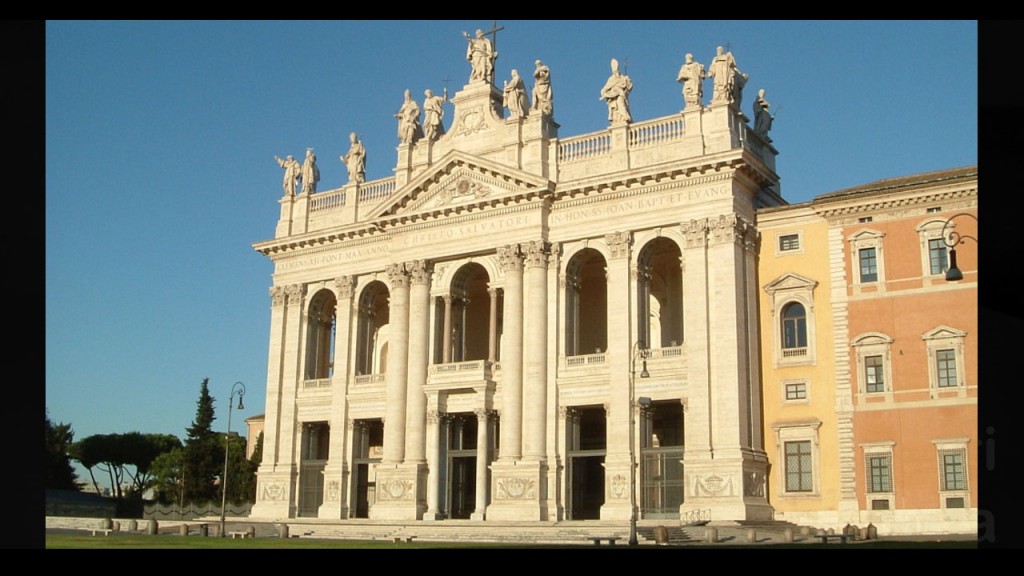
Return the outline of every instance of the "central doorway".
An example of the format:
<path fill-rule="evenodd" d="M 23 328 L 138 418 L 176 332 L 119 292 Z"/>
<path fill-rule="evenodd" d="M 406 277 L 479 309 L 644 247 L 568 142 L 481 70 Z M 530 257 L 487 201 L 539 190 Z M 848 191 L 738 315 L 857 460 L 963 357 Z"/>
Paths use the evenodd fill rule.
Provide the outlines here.
<path fill-rule="evenodd" d="M 568 412 L 567 424 L 568 488 L 568 518 L 574 520 L 600 519 L 600 512 L 605 500 L 605 471 L 604 467 L 606 452 L 606 413 L 604 408 L 600 406 L 571 407 Z"/>
<path fill-rule="evenodd" d="M 447 467 L 447 485 L 448 519 L 469 519 L 475 510 L 476 498 L 477 429 L 478 431 L 477 415 L 468 413 L 454 413 L 448 424 Z"/>

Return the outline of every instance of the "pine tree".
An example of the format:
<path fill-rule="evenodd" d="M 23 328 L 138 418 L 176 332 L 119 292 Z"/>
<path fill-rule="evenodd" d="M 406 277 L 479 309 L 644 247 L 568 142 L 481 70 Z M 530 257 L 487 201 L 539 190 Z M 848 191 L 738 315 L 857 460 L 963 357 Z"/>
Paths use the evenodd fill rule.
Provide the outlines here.
<path fill-rule="evenodd" d="M 45 488 L 54 489 L 73 490 L 78 491 L 80 487 L 77 481 L 77 476 L 72 466 L 68 451 L 73 441 L 74 434 L 70 424 L 61 423 L 54 425 L 50 420 L 47 413 L 45 419 L 46 445 L 45 460 Z"/>
<path fill-rule="evenodd" d="M 187 428 L 187 437 L 185 445 L 184 482 L 184 500 L 190 502 L 217 501 L 219 494 L 219 490 L 215 481 L 222 473 L 223 460 L 224 454 L 220 436 L 212 430 L 212 424 L 215 419 L 214 410 L 214 399 L 209 395 L 208 378 L 204 378 L 201 385 L 200 396 L 197 402 L 196 416 L 191 426 Z"/>

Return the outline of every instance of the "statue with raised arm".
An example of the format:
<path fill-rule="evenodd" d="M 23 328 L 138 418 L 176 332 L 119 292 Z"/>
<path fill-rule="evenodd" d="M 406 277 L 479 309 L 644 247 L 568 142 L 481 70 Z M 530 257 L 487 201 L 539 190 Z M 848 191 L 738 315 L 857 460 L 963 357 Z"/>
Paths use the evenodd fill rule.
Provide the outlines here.
<path fill-rule="evenodd" d="M 684 110 L 694 107 L 700 108 L 703 94 L 702 87 L 706 74 L 704 65 L 693 60 L 693 56 L 690 52 L 685 55 L 685 61 L 681 68 L 677 77 L 678 82 L 683 83 L 682 92 L 684 99 Z"/>
<path fill-rule="evenodd" d="M 550 69 L 539 60 L 535 60 L 536 69 L 533 75 L 535 80 L 532 95 L 532 102 L 531 109 L 538 111 L 544 116 L 552 116 L 553 112 L 553 94 L 551 86 Z"/>
<path fill-rule="evenodd" d="M 316 163 L 316 158 L 312 148 L 307 148 L 305 160 L 301 168 L 302 190 L 302 194 L 311 194 L 316 192 L 317 184 L 320 178 L 320 173 Z"/>
<path fill-rule="evenodd" d="M 774 117 L 769 111 L 770 105 L 765 96 L 765 89 L 760 89 L 753 105 L 754 111 L 754 132 L 768 143 L 773 141 L 767 134 L 771 128 Z"/>
<path fill-rule="evenodd" d="M 504 82 L 503 97 L 503 106 L 509 109 L 509 117 L 513 119 L 525 117 L 527 113 L 527 102 L 526 93 L 523 81 L 516 68 L 511 71 L 512 80 Z"/>
<path fill-rule="evenodd" d="M 400 143 L 407 144 L 413 144 L 422 134 L 422 130 L 419 123 L 420 112 L 419 107 L 411 97 L 411 91 L 407 89 L 404 94 L 405 99 L 403 104 L 398 113 L 394 116 L 399 119 L 398 136 Z"/>
<path fill-rule="evenodd" d="M 424 115 L 423 124 L 423 129 L 425 136 L 428 141 L 435 141 L 443 135 L 445 131 L 442 121 L 444 113 L 443 105 L 447 100 L 447 88 L 445 88 L 442 96 L 434 96 L 430 89 L 425 90 L 425 99 L 423 105 L 423 111 Z"/>
<path fill-rule="evenodd" d="M 301 176 L 301 165 L 294 159 L 292 155 L 288 155 L 286 159 L 283 160 L 279 157 L 275 155 L 276 162 L 284 169 L 283 188 L 286 195 L 291 196 L 295 196 L 298 181 Z"/>
<path fill-rule="evenodd" d="M 632 89 L 632 81 L 627 75 L 620 73 L 618 61 L 614 57 L 611 61 L 612 73 L 601 91 L 601 99 L 605 100 L 608 106 L 609 120 L 611 124 L 628 123 L 632 120 L 629 108 L 628 96 Z"/>
<path fill-rule="evenodd" d="M 494 62 L 499 55 L 494 50 L 491 40 L 486 37 L 482 31 L 477 29 L 474 37 L 463 31 L 464 36 L 468 41 L 466 58 L 471 64 L 470 82 L 482 80 L 493 84 L 493 76 Z"/>
<path fill-rule="evenodd" d="M 356 133 L 352 132 L 349 137 L 350 141 L 350 148 L 346 155 L 340 157 L 345 164 L 348 172 L 349 183 L 361 183 L 365 181 L 365 167 L 366 153 L 364 145 L 358 138 Z"/>

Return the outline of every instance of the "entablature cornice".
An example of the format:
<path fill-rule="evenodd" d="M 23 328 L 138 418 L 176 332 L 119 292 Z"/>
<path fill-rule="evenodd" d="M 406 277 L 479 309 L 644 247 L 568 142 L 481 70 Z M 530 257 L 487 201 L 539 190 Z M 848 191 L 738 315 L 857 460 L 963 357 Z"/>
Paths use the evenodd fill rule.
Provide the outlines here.
<path fill-rule="evenodd" d="M 599 195 L 603 198 L 619 198 L 647 193 L 664 189 L 697 186 L 731 179 L 744 162 L 742 158 L 730 157 L 690 166 L 666 165 L 656 166 L 644 172 L 634 171 L 625 171 L 614 174 L 606 174 L 576 181 L 557 184 L 554 191 L 554 198 L 559 205 L 568 207 L 576 205 L 572 202 L 582 198 L 582 203 L 587 203 L 587 199 Z"/>
<path fill-rule="evenodd" d="M 255 250 L 274 260 L 281 255 L 298 255 L 313 254 L 334 249 L 339 242 L 345 242 L 345 247 L 355 247 L 375 243 L 386 243 L 390 241 L 390 234 L 381 230 L 381 226 L 375 222 L 359 229 L 350 228 L 332 231 L 321 231 L 317 233 L 300 236 L 293 236 L 283 239 L 269 241 L 252 245 Z"/>
<path fill-rule="evenodd" d="M 924 194 L 908 194 L 896 197 L 889 196 L 874 198 L 867 196 L 856 197 L 839 200 L 826 200 L 827 205 L 816 205 L 812 202 L 813 207 L 818 215 L 827 219 L 838 219 L 846 216 L 871 212 L 878 212 L 919 205 L 952 201 L 965 201 L 977 197 L 977 186 L 938 191 Z"/>

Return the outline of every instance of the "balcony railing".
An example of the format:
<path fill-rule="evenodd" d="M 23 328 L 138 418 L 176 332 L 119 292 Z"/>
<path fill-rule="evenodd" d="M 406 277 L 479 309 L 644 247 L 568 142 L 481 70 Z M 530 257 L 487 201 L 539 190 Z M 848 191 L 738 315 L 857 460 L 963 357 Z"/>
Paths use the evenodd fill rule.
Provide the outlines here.
<path fill-rule="evenodd" d="M 376 373 L 370 374 L 356 375 L 354 381 L 355 385 L 363 385 L 382 382 L 386 380 L 386 374 L 382 373 Z"/>
<path fill-rule="evenodd" d="M 306 390 L 315 389 L 329 388 L 331 385 L 330 378 L 322 378 L 320 379 L 308 379 L 303 381 L 302 389 Z"/>

